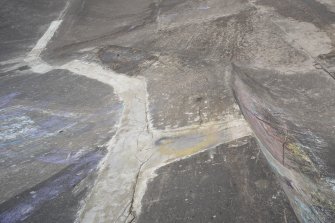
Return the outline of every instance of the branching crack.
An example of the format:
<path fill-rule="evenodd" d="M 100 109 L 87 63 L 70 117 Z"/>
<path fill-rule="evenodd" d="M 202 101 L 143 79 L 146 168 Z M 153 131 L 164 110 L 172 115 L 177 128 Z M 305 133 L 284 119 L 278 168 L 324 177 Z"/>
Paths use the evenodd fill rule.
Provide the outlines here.
<path fill-rule="evenodd" d="M 133 184 L 132 198 L 130 202 L 130 206 L 128 210 L 128 214 L 125 220 L 125 223 L 133 223 L 136 218 L 136 214 L 134 210 L 134 205 L 135 197 L 137 186 L 139 179 L 140 174 L 143 166 L 150 160 L 153 155 L 153 153 L 152 153 L 149 158 L 140 164 L 138 171 L 136 175 L 134 185 Z M 131 218 L 129 221 L 128 219 L 131 217 Z"/>
<path fill-rule="evenodd" d="M 130 206 L 128 210 L 128 215 L 125 222 L 132 223 L 136 218 L 136 214 L 133 209 L 134 209 L 134 205 L 136 189 L 139 177 L 142 167 L 145 164 L 143 163 L 142 162 L 139 168 L 135 178 L 135 182 L 133 188 L 132 194 L 132 198 L 130 202 Z M 131 218 L 128 222 L 128 218 L 131 217 Z"/>
<path fill-rule="evenodd" d="M 130 202 L 128 203 L 127 204 L 121 213 L 116 219 L 114 222 L 115 223 L 117 223 L 120 218 L 122 217 L 128 208 L 130 204 Z"/>

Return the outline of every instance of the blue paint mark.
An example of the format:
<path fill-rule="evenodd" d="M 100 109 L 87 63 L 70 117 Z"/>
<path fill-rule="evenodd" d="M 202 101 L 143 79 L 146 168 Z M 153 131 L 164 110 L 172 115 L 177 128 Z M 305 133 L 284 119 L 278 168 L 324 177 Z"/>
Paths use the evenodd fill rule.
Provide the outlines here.
<path fill-rule="evenodd" d="M 33 140 L 52 136 L 58 133 L 59 130 L 73 127 L 77 122 L 66 117 L 62 117 L 61 115 L 54 115 L 47 117 L 40 115 L 40 117 L 43 117 L 42 120 L 35 120 L 28 115 L 27 110 L 21 107 L 10 107 L 10 108 L 3 110 L 0 115 L 0 148 L 22 144 L 26 143 Z"/>
<path fill-rule="evenodd" d="M 299 209 L 300 213 L 299 212 L 301 219 L 302 217 L 303 222 L 308 222 L 321 223 L 320 219 L 322 219 L 320 215 L 319 217 L 317 211 L 314 210 L 313 206 L 309 206 L 307 205 L 298 198 L 297 196 L 293 195 L 295 203 Z"/>
<path fill-rule="evenodd" d="M 16 113 L 12 114 L 11 113 L 7 114 L 6 113 L 4 114 L 0 114 L 1 125 L 0 126 L 0 140 L 2 145 L 5 145 L 12 142 L 18 140 L 26 138 L 24 137 L 31 134 L 37 130 L 33 120 L 31 120 L 29 116 L 24 115 L 20 115 Z"/>

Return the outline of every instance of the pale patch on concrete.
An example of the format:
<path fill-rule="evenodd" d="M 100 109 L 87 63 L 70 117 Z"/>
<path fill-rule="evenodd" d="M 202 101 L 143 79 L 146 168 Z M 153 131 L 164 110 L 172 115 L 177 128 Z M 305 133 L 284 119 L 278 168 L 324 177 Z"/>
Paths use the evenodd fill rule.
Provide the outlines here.
<path fill-rule="evenodd" d="M 45 63 L 40 57 L 41 53 L 45 50 L 48 44 L 55 34 L 62 23 L 64 21 L 62 20 L 66 13 L 70 5 L 70 1 L 66 3 L 64 8 L 59 15 L 57 19 L 51 22 L 48 28 L 41 38 L 37 42 L 31 51 L 23 58 L 16 58 L 9 60 L 0 62 L 0 65 L 6 65 L 8 66 L 0 71 L 6 72 L 17 69 L 21 66 L 25 66 L 27 64 L 30 66 L 32 71 L 38 73 L 45 73 L 54 69 L 53 67 Z"/>
<path fill-rule="evenodd" d="M 256 35 L 248 38 L 253 39 L 255 38 L 262 43 L 262 47 L 255 50 L 252 62 L 251 67 L 258 69 L 265 69 L 274 70 L 288 75 L 302 72 L 315 71 L 314 65 L 316 60 L 315 58 L 321 54 L 327 54 L 331 49 L 331 40 L 325 31 L 323 31 L 310 23 L 297 21 L 291 18 L 287 18 L 279 15 L 273 7 L 257 4 L 255 0 L 250 0 L 249 2 L 253 7 L 257 8 L 257 14 L 263 18 L 262 20 L 255 20 L 254 22 L 255 30 L 257 30 Z M 272 29 L 275 33 L 268 32 Z"/>
<path fill-rule="evenodd" d="M 316 0 L 322 4 L 326 5 L 327 7 L 330 11 L 335 12 L 335 1 L 333 0 Z"/>
<path fill-rule="evenodd" d="M 298 43 L 304 50 L 308 52 L 309 55 L 316 57 L 322 54 L 326 54 L 330 52 L 331 47 L 331 40 L 328 36 L 326 32 L 324 32 L 312 24 L 310 23 L 297 21 L 297 20 L 287 18 L 278 19 L 274 20 L 292 40 Z"/>
<path fill-rule="evenodd" d="M 25 137 L 23 136 L 29 135 L 29 133 L 36 130 L 36 127 L 34 121 L 29 118 L 28 116 L 24 115 L 20 116 L 16 116 L 18 117 L 11 116 L 5 117 L 5 118 L 0 127 L 0 141 L 3 142 L 17 138 L 20 136 Z"/>
<path fill-rule="evenodd" d="M 52 70 L 53 68 L 49 65 L 45 63 L 44 62 L 40 57 L 41 53 L 45 50 L 49 42 L 57 31 L 61 24 L 62 24 L 63 20 L 62 20 L 70 4 L 70 0 L 69 2 L 67 2 L 64 8 L 61 12 L 57 19 L 51 22 L 48 28 L 41 38 L 38 41 L 34 47 L 28 54 L 24 59 L 23 63 L 28 63 L 31 67 L 31 71 L 38 73 L 45 73 Z M 17 68 L 17 66 L 15 66 L 11 68 Z"/>
<path fill-rule="evenodd" d="M 56 20 L 52 22 L 51 23 L 49 27 L 42 37 L 39 39 L 35 46 L 30 52 L 27 56 L 27 60 L 35 59 L 35 58 L 39 57 L 42 52 L 46 47 L 48 43 L 51 39 L 61 24 L 62 22 L 62 20 Z"/>
<path fill-rule="evenodd" d="M 47 64 L 43 62 L 41 58 L 40 57 L 41 54 L 45 49 L 48 43 L 54 35 L 57 30 L 61 24 L 63 20 L 56 20 L 52 22 L 47 30 L 44 34 L 39 40 L 35 46 L 30 52 L 24 60 L 27 63 L 31 66 L 31 70 L 34 72 L 39 73 L 45 73 L 52 70 L 53 68 Z"/>
<path fill-rule="evenodd" d="M 120 211 L 131 202 L 136 176 L 140 170 L 141 165 L 151 156 L 149 150 L 152 146 L 152 136 L 148 124 L 147 110 L 147 102 L 146 84 L 144 78 L 130 78 L 105 69 L 98 65 L 93 63 L 87 63 L 79 61 L 73 61 L 62 66 L 61 68 L 102 82 L 111 85 L 124 104 L 123 115 L 117 133 L 108 144 L 108 148 L 109 152 L 102 165 L 97 182 L 86 202 L 80 218 L 80 222 L 98 222 L 117 221 Z"/>

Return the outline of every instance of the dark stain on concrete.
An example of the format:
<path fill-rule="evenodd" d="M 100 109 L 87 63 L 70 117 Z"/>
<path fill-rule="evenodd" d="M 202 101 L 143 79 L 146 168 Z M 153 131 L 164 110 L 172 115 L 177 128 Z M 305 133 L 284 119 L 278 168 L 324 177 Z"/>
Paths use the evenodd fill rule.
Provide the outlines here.
<path fill-rule="evenodd" d="M 137 73 L 139 73 L 139 69 L 144 68 L 150 66 L 154 62 L 158 60 L 158 58 L 152 54 L 140 49 L 131 48 L 127 47 L 115 46 L 109 46 L 99 49 L 98 56 L 102 63 L 113 70 L 121 73 L 125 73 L 131 76 Z"/>

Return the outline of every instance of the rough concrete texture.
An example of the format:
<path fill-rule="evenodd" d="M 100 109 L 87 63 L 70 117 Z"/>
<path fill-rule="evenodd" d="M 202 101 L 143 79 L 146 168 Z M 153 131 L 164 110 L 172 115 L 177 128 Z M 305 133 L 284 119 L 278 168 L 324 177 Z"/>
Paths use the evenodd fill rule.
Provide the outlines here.
<path fill-rule="evenodd" d="M 309 222 L 326 223 L 335 221 L 335 165 L 334 160 L 335 132 L 335 3 L 331 0 L 119 0 L 4 1 L 0 2 L 0 109 L 0 222 L 261 222 Z"/>
<path fill-rule="evenodd" d="M 258 147 L 255 139 L 251 137 L 244 137 L 226 144 L 221 145 L 203 152 L 167 165 L 157 170 L 157 177 L 152 180 L 148 185 L 147 191 L 142 201 L 142 213 L 139 217 L 138 222 L 293 222 L 297 222 L 296 217 L 289 204 L 274 175 L 269 167 L 265 158 Z"/>

